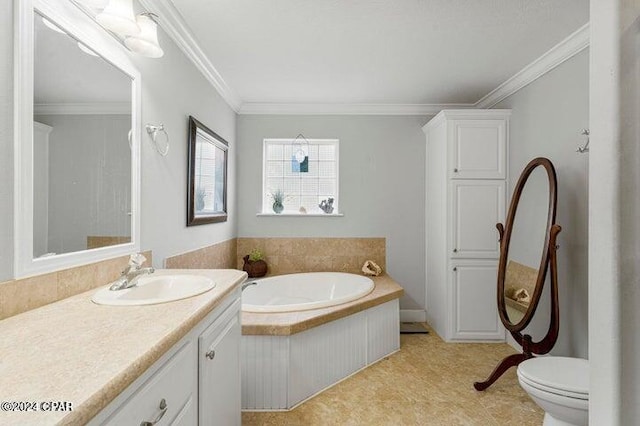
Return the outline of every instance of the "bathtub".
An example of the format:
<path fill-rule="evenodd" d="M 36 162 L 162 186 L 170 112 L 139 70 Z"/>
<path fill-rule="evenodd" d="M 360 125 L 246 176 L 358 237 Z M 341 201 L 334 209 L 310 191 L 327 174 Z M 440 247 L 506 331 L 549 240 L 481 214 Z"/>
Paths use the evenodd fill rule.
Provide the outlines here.
<path fill-rule="evenodd" d="M 242 299 L 242 310 L 248 312 L 289 312 L 316 309 L 342 304 L 364 297 L 373 291 L 375 284 L 370 278 L 354 274 L 334 272 L 314 272 L 312 273 L 300 273 L 276 276 L 247 282 L 251 283 L 255 281 L 256 285 L 248 285 L 243 292 Z"/>

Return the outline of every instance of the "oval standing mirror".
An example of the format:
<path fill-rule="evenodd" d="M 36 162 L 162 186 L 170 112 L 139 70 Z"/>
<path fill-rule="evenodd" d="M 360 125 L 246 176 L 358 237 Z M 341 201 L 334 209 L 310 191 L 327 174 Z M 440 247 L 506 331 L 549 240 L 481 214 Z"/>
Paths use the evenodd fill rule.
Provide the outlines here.
<path fill-rule="evenodd" d="M 524 352 L 506 357 L 496 368 L 486 381 L 473 383 L 476 390 L 484 390 L 492 384 L 509 368 L 537 354 L 549 353 L 557 338 L 559 325 L 557 281 L 556 238 L 561 229 L 555 222 L 557 197 L 557 181 L 555 169 L 551 161 L 545 158 L 536 158 L 525 167 L 515 187 L 505 225 L 497 224 L 500 237 L 500 256 L 497 283 L 497 303 L 499 315 L 504 326 L 522 347 Z M 535 314 L 545 283 L 548 271 L 550 271 L 551 299 L 551 317 L 549 329 L 546 336 L 540 342 L 533 342 L 530 336 L 522 333 Z"/>
<path fill-rule="evenodd" d="M 548 248 L 548 237 L 555 218 L 549 217 L 550 213 L 555 216 L 555 191 L 547 174 L 547 170 L 536 162 L 534 167 L 525 169 L 529 174 L 522 177 L 516 188 L 507 220 L 507 226 L 504 238 L 506 248 L 500 261 L 499 270 L 505 272 L 498 279 L 498 292 L 503 294 L 499 300 L 498 307 L 503 323 L 508 330 L 522 330 L 530 321 L 539 301 L 547 270 Z"/>

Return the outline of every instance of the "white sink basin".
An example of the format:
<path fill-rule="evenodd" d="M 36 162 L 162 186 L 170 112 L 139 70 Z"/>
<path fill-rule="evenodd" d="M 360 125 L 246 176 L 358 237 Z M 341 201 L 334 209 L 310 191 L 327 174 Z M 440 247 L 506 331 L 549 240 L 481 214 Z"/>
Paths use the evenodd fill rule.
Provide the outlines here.
<path fill-rule="evenodd" d="M 103 305 L 118 305 L 125 306 L 158 304 L 188 298 L 201 294 L 214 288 L 216 284 L 213 280 L 207 277 L 198 275 L 154 275 L 144 276 L 139 279 L 136 286 L 126 289 L 114 291 L 110 290 L 108 286 L 96 292 L 92 297 L 92 302 Z"/>

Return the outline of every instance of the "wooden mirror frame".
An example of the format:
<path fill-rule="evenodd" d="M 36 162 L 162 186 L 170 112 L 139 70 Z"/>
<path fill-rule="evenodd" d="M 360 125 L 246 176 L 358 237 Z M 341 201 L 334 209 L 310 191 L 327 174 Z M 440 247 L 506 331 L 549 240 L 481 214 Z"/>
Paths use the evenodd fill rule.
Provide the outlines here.
<path fill-rule="evenodd" d="M 514 190 L 506 221 L 506 227 L 500 223 L 496 225 L 500 238 L 500 254 L 497 283 L 497 303 L 499 315 L 502 323 L 518 344 L 522 346 L 523 353 L 511 355 L 503 359 L 494 370 L 485 382 L 474 382 L 474 388 L 479 391 L 485 390 L 510 368 L 534 356 L 548 353 L 553 347 L 557 339 L 559 330 L 559 311 L 558 300 L 556 244 L 558 234 L 561 230 L 560 226 L 555 223 L 557 202 L 557 178 L 555 169 L 551 161 L 546 158 L 538 157 L 529 162 L 521 174 Z M 534 292 L 530 305 L 522 319 L 516 325 L 510 322 L 506 309 L 505 298 L 505 280 L 509 249 L 515 219 L 519 201 L 530 174 L 538 167 L 543 167 L 546 171 L 549 183 L 549 196 L 547 220 L 544 243 Z M 548 269 L 550 273 L 551 297 L 551 317 L 547 334 L 539 342 L 533 342 L 530 335 L 522 334 L 522 330 L 528 326 L 536 311 L 544 286 Z"/>
<path fill-rule="evenodd" d="M 188 137 L 188 175 L 187 198 L 187 226 L 199 225 L 213 223 L 223 222 L 227 221 L 228 214 L 227 195 L 228 175 L 227 177 L 228 165 L 228 151 L 229 143 L 224 139 L 192 116 L 189 116 Z M 223 211 L 206 215 L 200 215 L 196 216 L 196 178 L 195 174 L 196 164 L 196 147 L 198 130 L 203 132 L 216 141 L 220 148 L 224 147 L 223 194 Z"/>

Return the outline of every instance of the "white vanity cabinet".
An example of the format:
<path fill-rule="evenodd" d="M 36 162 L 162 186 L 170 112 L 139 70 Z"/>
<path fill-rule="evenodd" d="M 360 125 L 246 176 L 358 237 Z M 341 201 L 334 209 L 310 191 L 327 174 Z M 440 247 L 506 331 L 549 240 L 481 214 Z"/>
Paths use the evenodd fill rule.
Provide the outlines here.
<path fill-rule="evenodd" d="M 426 287 L 426 306 L 427 320 L 445 341 L 484 340 L 504 340 L 505 332 L 499 320 L 497 308 L 497 266 L 499 255 L 499 236 L 495 226 L 499 222 L 504 223 L 506 204 L 506 180 L 508 176 L 508 140 L 509 110 L 443 110 L 423 127 L 427 139 L 426 226 Z"/>
<path fill-rule="evenodd" d="M 229 426 L 240 425 L 241 419 L 240 366 L 239 367 L 241 334 L 240 317 L 240 289 L 235 289 L 233 293 L 224 298 L 220 304 L 92 420 L 89 425 L 131 425 L 135 426 L 170 425 L 176 426 L 213 425 Z"/>
<path fill-rule="evenodd" d="M 231 309 L 223 315 L 204 331 L 199 338 L 199 352 L 198 359 L 200 375 L 199 388 L 199 425 L 212 425 L 229 426 L 240 425 L 241 399 L 240 353 L 241 337 L 240 307 L 242 303 L 238 300 Z"/>

